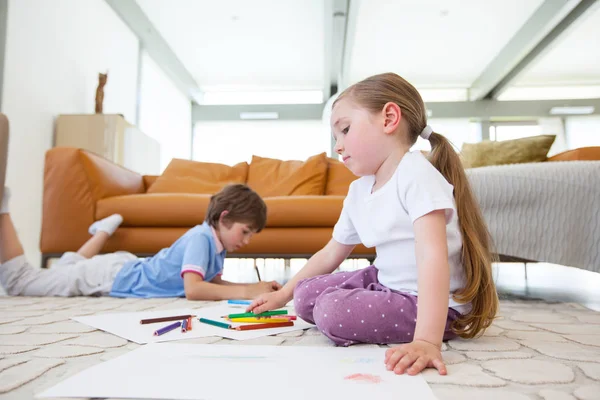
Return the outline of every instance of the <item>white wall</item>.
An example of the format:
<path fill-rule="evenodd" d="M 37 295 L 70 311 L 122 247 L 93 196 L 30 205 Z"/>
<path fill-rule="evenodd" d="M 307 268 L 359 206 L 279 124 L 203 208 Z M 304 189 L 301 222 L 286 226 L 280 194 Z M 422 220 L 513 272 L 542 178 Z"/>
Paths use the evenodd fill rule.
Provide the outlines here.
<path fill-rule="evenodd" d="M 145 51 L 142 56 L 140 110 L 139 127 L 144 133 L 158 141 L 161 147 L 161 173 L 172 158 L 190 159 L 191 155 L 191 133 L 192 129 L 191 122 L 191 100 L 182 93 L 170 80 Z"/>
<path fill-rule="evenodd" d="M 7 185 L 12 188 L 11 212 L 27 255 L 36 265 L 39 261 L 39 239 L 41 220 L 44 156 L 52 143 L 54 118 L 59 114 L 78 113 L 93 113 L 98 73 L 108 71 L 109 75 L 105 90 L 104 113 L 122 113 L 129 122 L 135 123 L 136 82 L 137 74 L 138 40 L 104 0 L 9 0 L 8 5 L 8 17 L 2 101 L 1 110 L 8 115 L 11 127 L 7 180 Z"/>

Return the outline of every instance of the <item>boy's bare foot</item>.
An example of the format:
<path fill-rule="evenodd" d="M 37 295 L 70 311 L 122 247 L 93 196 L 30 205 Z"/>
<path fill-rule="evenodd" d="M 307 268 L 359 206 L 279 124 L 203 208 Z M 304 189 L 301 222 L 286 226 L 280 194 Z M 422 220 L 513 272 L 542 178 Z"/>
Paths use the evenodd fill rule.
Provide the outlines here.
<path fill-rule="evenodd" d="M 93 235 L 100 231 L 108 233 L 108 235 L 112 235 L 121 224 L 124 220 L 120 214 L 114 214 L 110 216 L 98 221 L 94 222 L 89 228 L 89 233 Z"/>

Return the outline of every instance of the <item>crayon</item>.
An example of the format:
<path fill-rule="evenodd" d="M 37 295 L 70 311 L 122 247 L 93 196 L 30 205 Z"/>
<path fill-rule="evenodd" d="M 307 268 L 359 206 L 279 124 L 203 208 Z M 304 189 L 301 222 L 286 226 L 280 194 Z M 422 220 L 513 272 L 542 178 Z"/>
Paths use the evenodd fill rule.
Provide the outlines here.
<path fill-rule="evenodd" d="M 187 331 L 188 321 L 188 319 L 184 319 L 182 322 L 181 327 L 181 332 L 184 333 Z"/>
<path fill-rule="evenodd" d="M 181 320 L 185 319 L 189 317 L 194 317 L 194 315 L 182 315 L 178 316 L 160 317 L 156 318 L 144 319 L 140 320 L 140 324 L 150 324 L 154 323 L 172 321 Z"/>
<path fill-rule="evenodd" d="M 239 305 L 249 305 L 253 302 L 250 300 L 228 300 L 228 304 Z"/>
<path fill-rule="evenodd" d="M 294 325 L 293 321 L 288 321 L 286 322 L 258 324 L 255 324 L 245 325 L 234 327 L 233 329 L 241 331 L 249 330 L 262 329 L 272 328 L 283 327 L 294 326 Z"/>
<path fill-rule="evenodd" d="M 261 318 L 253 318 L 249 317 L 247 318 L 233 318 L 228 320 L 232 322 L 233 323 L 267 323 L 271 324 L 274 323 L 287 322 L 290 320 L 286 318 L 265 317 Z"/>
<path fill-rule="evenodd" d="M 274 311 L 269 311 L 258 314 L 257 314 L 250 312 L 246 313 L 230 314 L 222 317 L 222 318 L 226 318 L 230 319 L 235 318 L 258 317 L 261 317 L 277 315 L 285 315 L 289 312 L 286 310 L 272 310 Z"/>
<path fill-rule="evenodd" d="M 181 326 L 181 322 L 179 321 L 174 323 L 157 330 L 157 331 L 154 332 L 154 336 L 159 336 L 164 334 Z"/>
<path fill-rule="evenodd" d="M 207 324 L 223 328 L 227 329 L 231 329 L 231 325 L 226 323 L 221 322 L 208 319 L 204 318 L 199 318 L 199 321 Z"/>

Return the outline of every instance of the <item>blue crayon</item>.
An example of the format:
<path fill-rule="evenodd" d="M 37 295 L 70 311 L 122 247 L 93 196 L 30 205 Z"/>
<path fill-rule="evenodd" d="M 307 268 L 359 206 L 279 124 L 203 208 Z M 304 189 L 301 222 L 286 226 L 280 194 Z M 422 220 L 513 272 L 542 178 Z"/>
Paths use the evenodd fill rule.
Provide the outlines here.
<path fill-rule="evenodd" d="M 228 300 L 228 304 L 243 305 L 249 305 L 253 302 L 250 300 Z"/>

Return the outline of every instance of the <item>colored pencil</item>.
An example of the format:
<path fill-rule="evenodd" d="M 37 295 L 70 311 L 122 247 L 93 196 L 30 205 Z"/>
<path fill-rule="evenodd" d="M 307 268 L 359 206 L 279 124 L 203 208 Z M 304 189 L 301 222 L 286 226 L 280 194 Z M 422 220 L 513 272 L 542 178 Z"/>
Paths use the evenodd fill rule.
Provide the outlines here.
<path fill-rule="evenodd" d="M 292 321 L 289 321 L 285 322 L 273 323 L 257 324 L 243 325 L 234 327 L 233 329 L 241 331 L 249 330 L 262 329 L 272 328 L 283 327 L 294 326 L 294 322 Z"/>
<path fill-rule="evenodd" d="M 268 323 L 272 324 L 273 323 L 287 322 L 290 320 L 286 318 L 265 317 L 259 318 L 252 318 L 248 317 L 250 318 L 236 318 L 228 319 L 233 323 Z"/>
<path fill-rule="evenodd" d="M 188 317 L 187 322 L 187 330 L 190 331 L 192 330 L 192 317 Z"/>
<path fill-rule="evenodd" d="M 272 310 L 274 311 L 269 311 L 258 314 L 252 312 L 233 314 L 231 314 L 221 317 L 230 319 L 235 318 L 258 317 L 261 317 L 277 315 L 285 315 L 289 312 L 286 310 Z"/>
<path fill-rule="evenodd" d="M 207 324 L 223 328 L 227 329 L 231 329 L 231 325 L 226 323 L 221 322 L 208 319 L 204 318 L 199 318 L 199 321 Z"/>
<path fill-rule="evenodd" d="M 181 327 L 181 332 L 184 333 L 186 332 L 188 328 L 187 329 L 188 325 L 188 319 L 184 319 L 182 322 Z"/>
<path fill-rule="evenodd" d="M 154 336 L 159 336 L 164 334 L 181 326 L 181 322 L 179 321 L 164 327 L 154 332 Z"/>
<path fill-rule="evenodd" d="M 293 315 L 277 315 L 279 316 L 269 317 L 266 318 L 270 318 L 283 319 L 290 320 L 297 320 L 297 316 Z"/>
<path fill-rule="evenodd" d="M 253 302 L 250 300 L 228 300 L 228 304 L 241 305 L 249 305 Z"/>
<path fill-rule="evenodd" d="M 180 315 L 178 316 L 158 317 L 159 318 L 144 319 L 140 320 L 140 324 L 150 324 L 154 323 L 172 321 L 185 319 L 189 317 L 193 317 L 196 315 Z"/>

